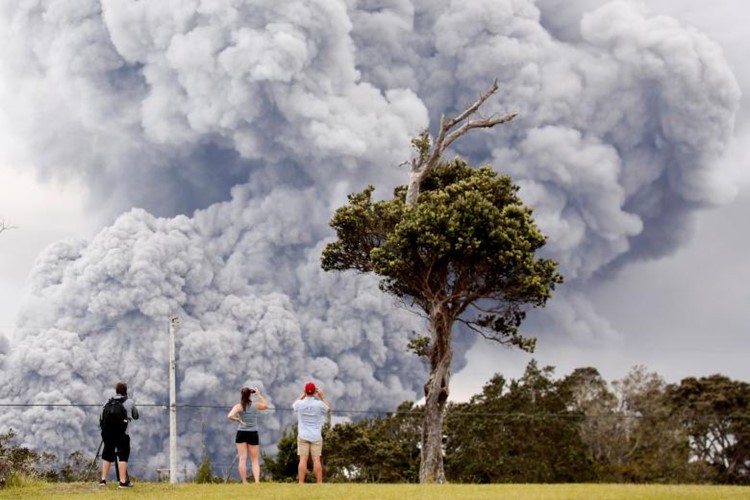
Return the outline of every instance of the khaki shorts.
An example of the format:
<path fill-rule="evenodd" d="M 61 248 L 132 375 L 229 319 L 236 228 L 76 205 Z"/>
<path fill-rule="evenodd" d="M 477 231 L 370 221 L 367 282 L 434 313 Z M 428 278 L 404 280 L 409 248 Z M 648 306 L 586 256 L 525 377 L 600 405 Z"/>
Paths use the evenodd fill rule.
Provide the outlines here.
<path fill-rule="evenodd" d="M 302 439 L 298 435 L 297 444 L 297 450 L 299 456 L 306 456 L 310 455 L 313 457 L 320 457 L 322 454 L 323 441 L 310 441 Z"/>

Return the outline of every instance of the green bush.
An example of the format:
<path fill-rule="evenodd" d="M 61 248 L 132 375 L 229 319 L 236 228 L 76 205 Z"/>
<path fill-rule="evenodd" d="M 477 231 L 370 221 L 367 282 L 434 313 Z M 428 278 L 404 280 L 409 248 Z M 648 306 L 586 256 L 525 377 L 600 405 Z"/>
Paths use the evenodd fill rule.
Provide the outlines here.
<path fill-rule="evenodd" d="M 207 453 L 204 459 L 197 472 L 194 482 L 199 483 L 211 483 L 215 482 L 216 478 L 214 477 L 211 462 L 210 457 Z"/>

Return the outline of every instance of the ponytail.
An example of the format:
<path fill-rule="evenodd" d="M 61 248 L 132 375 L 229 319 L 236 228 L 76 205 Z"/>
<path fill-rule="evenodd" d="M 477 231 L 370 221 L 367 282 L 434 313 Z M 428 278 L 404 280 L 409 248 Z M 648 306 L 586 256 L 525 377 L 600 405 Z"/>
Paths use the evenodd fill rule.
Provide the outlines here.
<path fill-rule="evenodd" d="M 241 404 L 244 412 L 247 408 L 251 403 L 251 390 L 247 387 L 243 387 L 241 390 Z"/>

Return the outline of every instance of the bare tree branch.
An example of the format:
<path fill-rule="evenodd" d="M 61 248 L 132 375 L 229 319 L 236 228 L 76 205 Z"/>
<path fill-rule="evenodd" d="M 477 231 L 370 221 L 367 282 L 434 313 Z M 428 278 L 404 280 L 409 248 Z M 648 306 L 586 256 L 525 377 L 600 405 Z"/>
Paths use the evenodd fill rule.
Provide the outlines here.
<path fill-rule="evenodd" d="M 4 232 L 4 231 L 16 228 L 16 226 L 14 226 L 7 224 L 5 220 L 2 218 L 0 218 L 0 233 Z"/>
<path fill-rule="evenodd" d="M 470 130 L 478 128 L 491 128 L 497 125 L 507 123 L 515 117 L 518 113 L 511 113 L 498 117 L 484 118 L 472 120 L 471 118 L 490 97 L 498 91 L 498 84 L 496 80 L 491 87 L 472 104 L 456 117 L 447 119 L 443 116 L 441 120 L 441 125 L 438 135 L 433 144 L 428 133 L 425 132 L 411 142 L 417 150 L 417 156 L 411 160 L 410 165 L 409 183 L 406 198 L 406 205 L 415 205 L 418 199 L 420 184 L 429 172 L 439 161 L 444 151 L 457 139 L 465 134 Z"/>

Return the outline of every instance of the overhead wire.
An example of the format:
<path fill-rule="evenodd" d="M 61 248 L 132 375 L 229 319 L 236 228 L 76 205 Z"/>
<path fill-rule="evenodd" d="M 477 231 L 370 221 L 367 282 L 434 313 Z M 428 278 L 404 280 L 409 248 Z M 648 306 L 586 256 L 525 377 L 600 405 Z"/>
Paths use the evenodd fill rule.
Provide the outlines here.
<path fill-rule="evenodd" d="M 479 417 L 505 417 L 534 419 L 555 418 L 613 419 L 660 419 L 667 418 L 667 415 L 653 415 L 637 413 L 612 413 L 590 414 L 571 412 L 542 412 L 534 413 L 526 412 L 448 411 L 444 416 Z M 421 417 L 420 407 L 416 407 L 413 411 L 383 410 L 345 409 L 333 409 L 331 413 L 341 415 L 370 415 L 390 417 L 403 416 Z M 41 407 L 67 407 L 100 408 L 103 404 L 65 403 L 0 403 L 0 407 L 14 407 L 18 408 Z M 229 410 L 232 405 L 202 404 L 176 404 L 176 409 L 210 409 Z M 716 412 L 709 415 L 696 415 L 692 418 L 696 420 L 719 417 L 729 419 L 750 419 L 750 413 L 745 414 L 741 413 L 724 414 Z M 137 408 L 161 408 L 168 411 L 171 405 L 167 403 L 137 403 Z M 275 407 L 269 407 L 264 411 L 293 413 L 293 408 Z"/>

